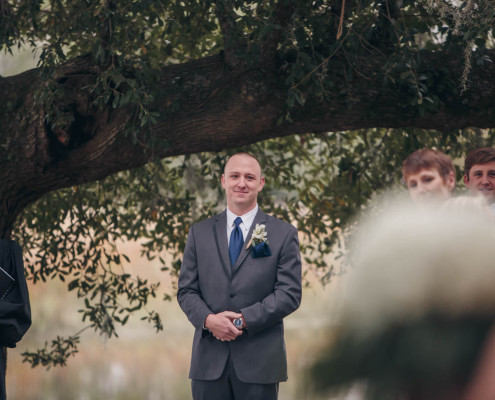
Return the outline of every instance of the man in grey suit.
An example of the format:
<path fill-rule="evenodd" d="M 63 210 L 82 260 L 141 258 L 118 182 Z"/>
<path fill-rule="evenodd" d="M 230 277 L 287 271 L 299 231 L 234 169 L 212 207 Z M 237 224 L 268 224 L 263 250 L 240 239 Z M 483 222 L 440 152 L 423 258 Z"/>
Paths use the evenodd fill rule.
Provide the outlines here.
<path fill-rule="evenodd" d="M 258 208 L 257 197 L 265 182 L 259 163 L 252 155 L 240 153 L 231 157 L 226 163 L 221 182 L 227 198 L 227 210 L 218 215 L 193 225 L 189 232 L 179 278 L 178 299 L 180 306 L 195 328 L 190 372 L 193 400 L 277 400 L 279 382 L 287 380 L 287 365 L 284 338 L 283 318 L 298 309 L 301 298 L 301 264 L 297 231 L 292 225 L 264 213 Z"/>

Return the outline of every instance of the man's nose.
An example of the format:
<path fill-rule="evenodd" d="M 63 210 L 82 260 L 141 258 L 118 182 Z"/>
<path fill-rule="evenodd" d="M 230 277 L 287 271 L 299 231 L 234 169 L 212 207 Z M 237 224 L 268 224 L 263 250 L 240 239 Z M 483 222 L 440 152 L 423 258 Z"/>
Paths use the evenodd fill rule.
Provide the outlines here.
<path fill-rule="evenodd" d="M 422 184 L 424 183 L 419 183 L 417 187 L 417 192 L 420 193 L 424 193 L 428 190 L 426 190 L 426 185 Z"/>

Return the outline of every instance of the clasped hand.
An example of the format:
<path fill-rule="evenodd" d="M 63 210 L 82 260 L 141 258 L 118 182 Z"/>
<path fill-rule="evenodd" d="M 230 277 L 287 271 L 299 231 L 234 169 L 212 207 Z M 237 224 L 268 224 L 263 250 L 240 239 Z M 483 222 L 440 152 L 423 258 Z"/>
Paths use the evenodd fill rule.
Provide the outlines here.
<path fill-rule="evenodd" d="M 209 314 L 205 321 L 205 327 L 212 332 L 215 338 L 222 341 L 231 341 L 235 339 L 242 334 L 242 329 L 236 328 L 233 324 L 233 320 L 237 318 L 241 318 L 242 314 L 237 313 L 229 311 L 225 311 L 217 314 Z"/>

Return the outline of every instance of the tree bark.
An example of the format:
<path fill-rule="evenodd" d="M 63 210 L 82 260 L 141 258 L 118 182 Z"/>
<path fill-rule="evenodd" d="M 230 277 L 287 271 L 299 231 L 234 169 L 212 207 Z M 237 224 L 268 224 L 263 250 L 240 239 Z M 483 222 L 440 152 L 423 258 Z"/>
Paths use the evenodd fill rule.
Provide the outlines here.
<path fill-rule="evenodd" d="M 442 71 L 442 82 L 449 82 L 454 89 L 434 92 L 441 100 L 437 111 L 420 115 L 417 107 L 408 105 L 410 100 L 396 85 L 383 85 L 383 57 L 369 57 L 362 59 L 352 82 L 344 82 L 345 93 L 330 94 L 324 102 L 308 95 L 304 105 L 291 110 L 292 122 L 277 123 L 287 112 L 287 89 L 284 84 L 285 76 L 276 68 L 250 70 L 239 63 L 234 69 L 226 64 L 220 55 L 164 68 L 158 86 L 160 95 L 156 97 L 154 107 L 163 116 L 151 130 L 151 135 L 159 144 L 152 147 L 133 142 L 132 137 L 123 133 L 127 124 L 132 123 L 133 113 L 128 107 L 117 109 L 94 109 L 91 105 L 91 97 L 83 88 L 93 82 L 98 72 L 88 57 L 77 58 L 60 67 L 57 74 L 58 83 L 64 86 L 64 96 L 59 101 L 60 109 L 72 116 L 75 122 L 68 126 L 52 130 L 45 121 L 46 113 L 43 105 L 36 101 L 35 91 L 47 83 L 38 80 L 38 70 L 31 70 L 10 78 L 0 78 L 0 92 L 4 100 L 0 110 L 0 208 L 0 237 L 7 237 L 17 217 L 23 208 L 49 191 L 100 179 L 122 170 L 141 166 L 153 158 L 220 150 L 250 144 L 258 141 L 287 135 L 380 127 L 398 128 L 412 127 L 441 130 L 452 130 L 468 127 L 495 128 L 493 101 L 495 81 L 495 65 L 490 63 L 473 67 L 470 90 L 461 95 L 456 93 L 463 61 L 448 54 L 433 53 L 422 55 L 426 69 Z M 342 61 L 335 59 L 326 68 L 328 79 L 334 79 L 344 67 Z"/>

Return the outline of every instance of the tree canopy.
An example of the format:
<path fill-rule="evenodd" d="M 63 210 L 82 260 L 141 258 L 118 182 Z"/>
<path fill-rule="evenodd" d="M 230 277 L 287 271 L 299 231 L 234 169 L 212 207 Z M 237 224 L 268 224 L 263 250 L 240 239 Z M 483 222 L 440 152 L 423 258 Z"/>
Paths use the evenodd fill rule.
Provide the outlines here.
<path fill-rule="evenodd" d="M 420 146 L 437 146 L 457 158 L 473 147 L 492 143 L 490 128 L 495 125 L 492 96 L 495 74 L 492 30 L 495 12 L 489 0 L 463 2 L 407 0 L 396 2 L 385 0 L 302 1 L 298 0 L 240 1 L 87 0 L 18 1 L 0 0 L 0 47 L 8 53 L 19 47 L 35 50 L 40 62 L 37 68 L 0 79 L 0 93 L 5 97 L 0 108 L 0 207 L 0 236 L 19 239 L 28 255 L 28 278 L 36 282 L 56 278 L 67 282 L 68 289 L 86 299 L 82 317 L 88 325 L 109 336 L 134 313 L 144 309 L 146 318 L 157 329 L 162 328 L 159 313 L 146 309 L 147 300 L 158 293 L 158 285 L 122 272 L 126 259 L 115 243 L 117 239 L 143 240 L 143 256 L 163 258 L 165 250 L 173 255 L 171 263 L 163 259 L 163 267 L 176 274 L 188 227 L 195 221 L 211 214 L 223 204 L 218 182 L 226 155 L 241 148 L 252 152 L 261 159 L 268 184 L 259 200 L 264 209 L 295 223 L 304 237 L 303 253 L 307 269 L 314 269 L 324 281 L 333 274 L 332 265 L 325 256 L 334 248 L 354 212 L 364 206 L 377 190 L 398 182 L 398 167 L 405 156 Z M 55 339 L 52 348 L 25 354 L 33 364 L 61 364 L 76 349 L 78 337 Z"/>

